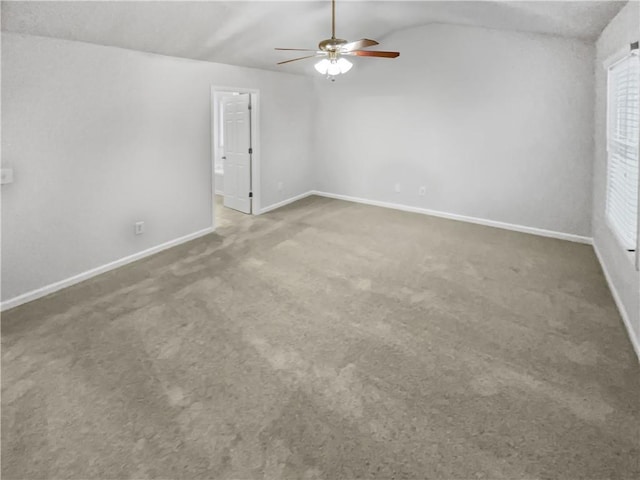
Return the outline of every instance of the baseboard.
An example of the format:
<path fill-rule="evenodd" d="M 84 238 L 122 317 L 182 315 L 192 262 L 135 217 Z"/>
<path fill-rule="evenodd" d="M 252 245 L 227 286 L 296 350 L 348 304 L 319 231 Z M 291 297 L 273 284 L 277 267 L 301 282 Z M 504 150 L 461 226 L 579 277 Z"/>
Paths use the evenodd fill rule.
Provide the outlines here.
<path fill-rule="evenodd" d="M 592 238 L 512 224 L 454 214 L 427 209 L 331 193 L 313 190 L 303 193 L 263 208 L 259 211 L 258 215 L 269 212 L 312 195 L 315 195 L 358 203 L 422 214 L 488 226 L 588 244 L 592 244 Z M 4 311 L 53 293 L 59 290 L 140 259 L 189 241 L 212 232 L 214 228 L 210 227 L 173 240 L 104 265 L 7 300 L 0 303 L 0 311 Z M 604 264 L 600 261 L 611 288 L 615 292 L 607 274 Z M 616 302 L 623 313 L 617 293 L 613 293 Z M 628 329 L 631 329 L 626 314 L 622 314 Z M 633 339 L 636 352 L 640 351 L 637 342 Z"/>
<path fill-rule="evenodd" d="M 0 303 L 0 311 L 5 311 L 23 304 L 37 299 L 101 274 L 170 248 L 195 239 L 213 232 L 213 227 L 207 228 L 136 253 L 109 263 L 84 272 L 15 297 Z"/>
<path fill-rule="evenodd" d="M 630 340 L 639 362 L 640 362 L 640 339 L 635 337 L 629 316 L 623 303 L 613 282 L 603 258 L 595 242 L 593 244 L 594 250 L 603 272 L 610 291 L 625 326 Z"/>
<path fill-rule="evenodd" d="M 541 236 L 555 238 L 585 244 L 592 244 L 592 238 L 578 235 L 513 224 L 480 218 L 467 216 L 411 206 L 361 198 L 338 194 L 318 191 L 313 191 L 312 194 L 325 197 L 393 209 L 443 218 L 509 230 Z"/>
<path fill-rule="evenodd" d="M 317 193 L 313 191 L 309 191 L 303 193 L 287 199 L 265 207 L 261 208 L 257 215 L 269 212 L 273 210 L 277 209 L 289 204 L 307 197 Z"/>

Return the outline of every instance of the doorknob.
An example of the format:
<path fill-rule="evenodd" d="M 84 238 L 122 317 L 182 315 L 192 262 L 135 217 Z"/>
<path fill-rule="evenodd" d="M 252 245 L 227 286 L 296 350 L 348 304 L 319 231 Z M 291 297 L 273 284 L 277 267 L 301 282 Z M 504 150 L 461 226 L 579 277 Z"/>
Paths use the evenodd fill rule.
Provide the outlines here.
<path fill-rule="evenodd" d="M 224 156 L 220 157 L 224 160 L 226 159 L 226 156 Z"/>

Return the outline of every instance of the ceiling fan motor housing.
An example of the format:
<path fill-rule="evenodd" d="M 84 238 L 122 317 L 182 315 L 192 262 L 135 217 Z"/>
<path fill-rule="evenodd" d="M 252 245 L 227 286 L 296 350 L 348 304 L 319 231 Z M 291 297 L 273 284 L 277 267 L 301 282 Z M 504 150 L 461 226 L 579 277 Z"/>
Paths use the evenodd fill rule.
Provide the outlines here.
<path fill-rule="evenodd" d="M 341 39 L 334 38 L 330 39 L 325 39 L 319 43 L 319 49 L 323 51 L 330 52 L 336 52 L 340 50 L 341 46 L 347 43 L 347 40 Z"/>

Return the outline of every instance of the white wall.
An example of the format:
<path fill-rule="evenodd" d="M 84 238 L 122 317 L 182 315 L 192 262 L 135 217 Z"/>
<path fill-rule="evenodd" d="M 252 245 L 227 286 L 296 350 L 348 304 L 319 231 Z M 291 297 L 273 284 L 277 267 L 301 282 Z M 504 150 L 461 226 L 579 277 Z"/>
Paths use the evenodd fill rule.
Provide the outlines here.
<path fill-rule="evenodd" d="M 317 144 L 319 155 L 316 171 L 318 190 L 583 236 L 590 236 L 593 115 L 593 46 L 576 40 L 471 27 L 435 24 L 399 32 L 384 39 L 382 48 L 402 52 L 396 60 L 360 58 L 350 73 L 332 83 L 319 79 L 317 87 L 322 99 L 318 127 L 322 135 Z M 418 188 L 426 185 L 426 196 L 418 196 Z M 394 193 L 394 184 L 401 184 L 401 193 Z"/>
<path fill-rule="evenodd" d="M 638 353 L 640 356 L 640 273 L 635 269 L 633 256 L 622 249 L 605 221 L 606 191 L 606 167 L 607 163 L 606 142 L 606 71 L 602 63 L 622 49 L 628 48 L 630 43 L 640 39 L 640 2 L 631 1 L 627 4 L 603 31 L 596 44 L 596 55 L 595 140 L 595 156 L 593 182 L 593 233 L 594 243 L 608 277 L 612 291 L 617 298 L 623 317 L 625 317 Z"/>
<path fill-rule="evenodd" d="M 3 301 L 211 226 L 212 208 L 210 117 L 210 84 L 259 89 L 261 101 L 261 197 L 263 207 L 312 189 L 310 142 L 314 133 L 312 104 L 308 100 L 313 87 L 312 80 L 301 76 L 167 57 L 96 45 L 38 37 L 2 33 L 2 166 L 15 168 L 15 183 L 2 186 L 2 297 Z M 146 234 L 133 236 L 133 224 L 140 219 L 146 222 Z M 277 182 L 283 181 L 284 191 L 276 191 Z"/>

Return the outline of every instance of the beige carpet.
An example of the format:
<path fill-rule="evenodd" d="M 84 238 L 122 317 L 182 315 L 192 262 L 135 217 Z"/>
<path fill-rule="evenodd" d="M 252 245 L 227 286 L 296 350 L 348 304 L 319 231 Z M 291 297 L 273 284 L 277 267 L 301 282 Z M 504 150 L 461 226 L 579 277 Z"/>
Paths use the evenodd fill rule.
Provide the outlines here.
<path fill-rule="evenodd" d="M 7 312 L 2 319 L 2 479 L 117 479 L 134 478 L 193 479 L 346 479 L 361 478 L 400 479 L 597 479 L 640 478 L 640 370 L 591 246 L 315 197 L 256 218 L 226 211 L 218 232 Z"/>

